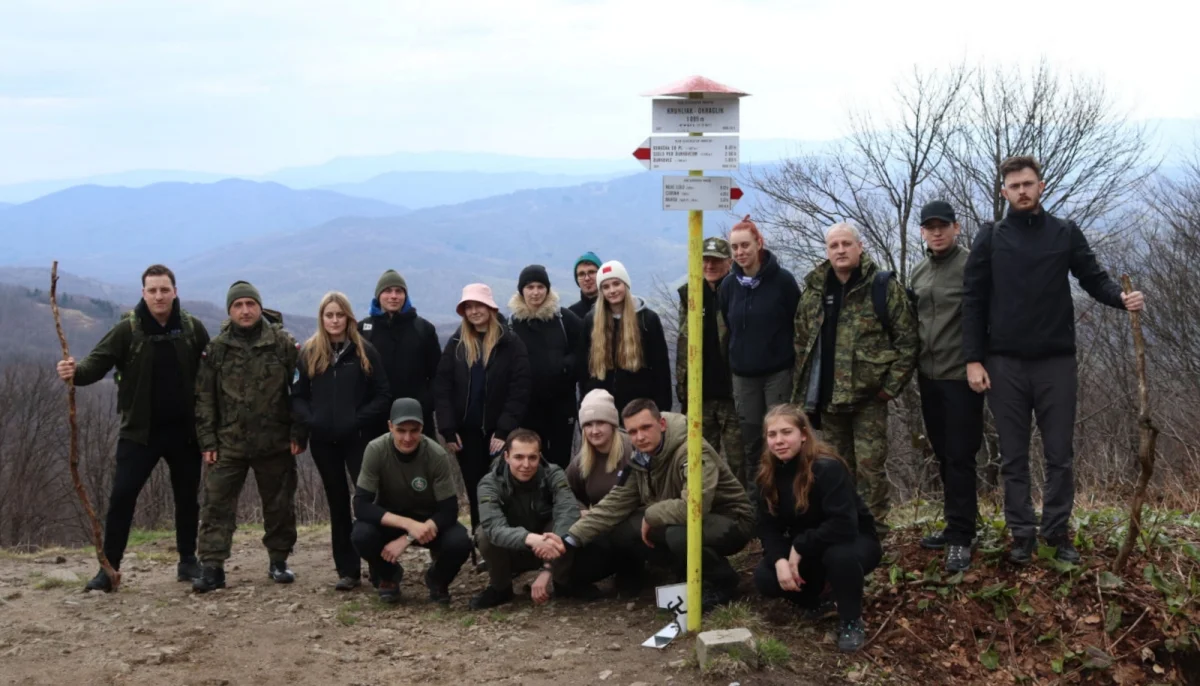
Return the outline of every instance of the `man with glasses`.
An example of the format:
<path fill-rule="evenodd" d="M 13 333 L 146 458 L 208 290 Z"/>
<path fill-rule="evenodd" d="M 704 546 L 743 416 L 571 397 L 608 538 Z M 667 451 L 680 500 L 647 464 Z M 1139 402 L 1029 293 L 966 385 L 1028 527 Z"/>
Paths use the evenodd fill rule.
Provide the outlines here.
<path fill-rule="evenodd" d="M 599 293 L 596 276 L 602 262 L 594 252 L 586 252 L 577 259 L 573 268 L 576 282 L 580 289 L 580 300 L 568 308 L 582 320 L 586 319 L 598 297 Z"/>
<path fill-rule="evenodd" d="M 962 344 L 963 340 L 962 316 L 963 278 L 968 252 L 956 242 L 961 230 L 954 211 L 947 202 L 935 200 L 923 206 L 920 216 L 921 235 L 926 245 L 926 259 L 914 268 L 910 282 L 917 299 L 919 344 L 918 381 L 926 433 L 938 462 L 943 491 L 945 531 L 925 537 L 921 542 L 922 546 L 933 549 L 946 549 L 945 566 L 951 573 L 968 570 L 971 560 L 971 543 L 975 536 L 977 502 L 975 458 L 982 441 L 983 395 L 973 392 L 968 384 Z"/>
<path fill-rule="evenodd" d="M 1073 299 L 1068 272 L 1092 298 L 1111 307 L 1138 312 L 1145 306 L 1142 292 L 1125 293 L 1102 269 L 1077 223 L 1047 214 L 1040 201 L 1046 185 L 1038 162 L 1027 155 L 1007 159 L 1000 165 L 1001 194 L 1009 203 L 1009 212 L 1000 222 L 981 225 L 964 270 L 963 339 L 968 384 L 977 393 L 990 392 L 989 403 L 995 417 L 1002 459 L 1001 472 L 1004 483 L 1006 521 L 1014 540 L 1009 559 L 1018 564 L 1031 562 L 1037 531 L 1031 498 L 1029 460 L 1031 414 L 1035 414 L 1042 436 L 1045 465 L 1041 533 L 1061 561 L 1076 562 L 1081 558 L 1072 544 L 1069 528 L 1074 499 L 1072 438 L 1076 414 L 1077 375 Z"/>

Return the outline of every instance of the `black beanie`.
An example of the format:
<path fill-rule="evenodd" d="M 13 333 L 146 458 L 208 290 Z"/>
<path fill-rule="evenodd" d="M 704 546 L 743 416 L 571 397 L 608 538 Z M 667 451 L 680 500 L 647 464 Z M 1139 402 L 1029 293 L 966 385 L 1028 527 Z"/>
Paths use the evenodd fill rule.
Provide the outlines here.
<path fill-rule="evenodd" d="M 540 283 L 545 285 L 548 290 L 551 286 L 547 271 L 544 266 L 535 264 L 528 266 L 521 271 L 518 284 L 518 292 L 523 293 L 524 287 L 531 283 Z"/>

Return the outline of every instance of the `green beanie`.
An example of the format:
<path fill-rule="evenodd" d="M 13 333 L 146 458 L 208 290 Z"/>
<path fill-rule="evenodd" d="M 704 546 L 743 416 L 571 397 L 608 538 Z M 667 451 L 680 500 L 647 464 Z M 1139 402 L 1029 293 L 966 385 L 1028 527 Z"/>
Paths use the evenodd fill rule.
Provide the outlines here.
<path fill-rule="evenodd" d="M 262 300 L 258 290 L 247 281 L 240 280 L 233 283 L 229 289 L 227 294 L 226 305 L 227 312 L 231 309 L 234 302 L 239 299 L 244 298 L 253 298 L 262 308 Z"/>
<path fill-rule="evenodd" d="M 407 293 L 407 287 L 406 282 L 402 275 L 395 270 L 389 269 L 382 274 L 377 283 L 375 290 L 375 298 L 378 299 L 383 291 L 388 288 L 394 287 L 398 287 L 402 289 Z"/>

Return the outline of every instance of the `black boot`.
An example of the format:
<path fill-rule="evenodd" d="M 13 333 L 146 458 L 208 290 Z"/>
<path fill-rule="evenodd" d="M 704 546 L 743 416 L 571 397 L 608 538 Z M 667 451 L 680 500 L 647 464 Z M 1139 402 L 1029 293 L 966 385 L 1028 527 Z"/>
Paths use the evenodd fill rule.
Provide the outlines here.
<path fill-rule="evenodd" d="M 498 589 L 489 585 L 483 591 L 471 598 L 469 605 L 471 609 L 476 610 L 489 609 L 510 602 L 514 599 L 514 594 L 512 588 L 504 589 Z"/>
<path fill-rule="evenodd" d="M 449 606 L 451 603 L 451 597 L 447 583 L 443 584 L 435 580 L 431 574 L 432 568 L 424 576 L 425 583 L 429 592 L 429 600 L 434 603 L 444 606 Z"/>
<path fill-rule="evenodd" d="M 269 568 L 269 577 L 273 579 L 276 583 L 283 584 L 289 584 L 295 581 L 295 574 L 288 567 L 286 561 L 271 561 Z"/>
<path fill-rule="evenodd" d="M 194 555 L 181 559 L 177 566 L 177 581 L 182 582 L 193 581 L 201 577 L 202 573 L 202 569 Z"/>
<path fill-rule="evenodd" d="M 1014 538 L 1010 551 L 1009 556 L 1010 561 L 1019 565 L 1024 565 L 1030 563 L 1036 546 L 1036 537 L 1032 536 L 1025 538 Z"/>
<path fill-rule="evenodd" d="M 201 575 L 193 581 L 193 591 L 196 593 L 205 593 L 226 587 L 225 576 L 223 568 L 212 566 L 205 566 L 202 571 Z"/>
<path fill-rule="evenodd" d="M 113 589 L 111 581 L 106 572 L 102 568 L 96 576 L 89 580 L 85 586 L 85 591 L 102 591 L 109 594 Z"/>
<path fill-rule="evenodd" d="M 843 623 L 837 642 L 839 650 L 844 653 L 848 653 L 857 652 L 866 642 L 865 627 L 861 618 Z"/>

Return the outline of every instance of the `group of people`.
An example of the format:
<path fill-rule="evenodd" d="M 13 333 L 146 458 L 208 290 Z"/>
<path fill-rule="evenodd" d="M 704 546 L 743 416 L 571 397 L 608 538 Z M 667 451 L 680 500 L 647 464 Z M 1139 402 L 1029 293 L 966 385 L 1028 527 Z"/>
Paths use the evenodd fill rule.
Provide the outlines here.
<path fill-rule="evenodd" d="M 319 303 L 317 332 L 299 345 L 249 282 L 235 282 L 226 296 L 228 319 L 212 340 L 201 322 L 180 308 L 173 273 L 159 264 L 142 275 L 143 297 L 82 362 L 59 361 L 58 375 L 80 386 L 96 382 L 116 367 L 121 429 L 103 549 L 119 570 L 138 494 L 160 458 L 167 460 L 175 497 L 179 579 L 202 593 L 224 587 L 238 498 L 250 469 L 261 497 L 269 577 L 283 584 L 295 579 L 286 561 L 295 543 L 296 456 L 308 450 L 325 484 L 338 591 L 361 585 L 363 559 L 380 598 L 391 603 L 400 597 L 401 556 L 411 544 L 429 549 L 433 562 L 423 577 L 432 602 L 450 603 L 449 586 L 467 560 L 478 553 L 490 582 L 469 604 L 481 609 L 511 601 L 515 574 L 537 570 L 531 597 L 597 597 L 596 582 L 611 575 L 620 594 L 637 594 L 647 565 L 659 562 L 683 576 L 686 563 L 686 416 L 672 412 L 671 374 L 661 317 L 633 292 L 626 267 L 588 252 L 573 265 L 581 300 L 564 308 L 543 265 L 523 269 L 505 318 L 486 284 L 468 284 L 456 309 L 462 323 L 443 347 L 431 323 L 417 315 L 405 278 L 391 269 L 379 278 L 368 317 L 358 321 L 346 296 L 332 291 Z M 996 417 L 1013 562 L 1028 563 L 1038 539 L 1028 480 L 1031 414 L 1042 430 L 1047 470 L 1040 532 L 1062 560 L 1078 560 L 1067 529 L 1073 501 L 1072 450 L 1076 381 L 1071 273 L 1096 300 L 1116 308 L 1142 309 L 1143 295 L 1123 292 L 1099 266 L 1078 226 L 1041 209 L 1042 171 L 1033 158 L 1016 156 L 1000 165 L 1008 215 L 981 228 L 969 252 L 958 243 L 960 225 L 949 203 L 932 201 L 920 211 L 921 233 L 928 250 L 906 286 L 870 258 L 855 226 L 841 222 L 826 230 L 826 259 L 798 283 L 748 217 L 703 245 L 703 609 L 729 601 L 739 578 L 727 559 L 758 537 L 764 553 L 752 579 L 762 595 L 788 598 L 815 619 L 835 610 L 841 619 L 840 648 L 854 651 L 866 641 L 861 611 L 864 577 L 880 562 L 889 506 L 886 466 L 888 405 L 916 374 L 929 443 L 939 462 L 945 497 L 945 530 L 921 542 L 945 550 L 945 567 L 954 572 L 969 568 L 976 521 L 975 455 L 981 443 L 985 394 Z M 686 285 L 681 288 L 675 394 L 686 411 Z M 460 523 L 451 458 L 462 474 L 470 505 L 470 531 Z M 203 511 L 196 500 L 202 461 L 206 464 Z M 87 588 L 112 590 L 102 571 Z"/>

